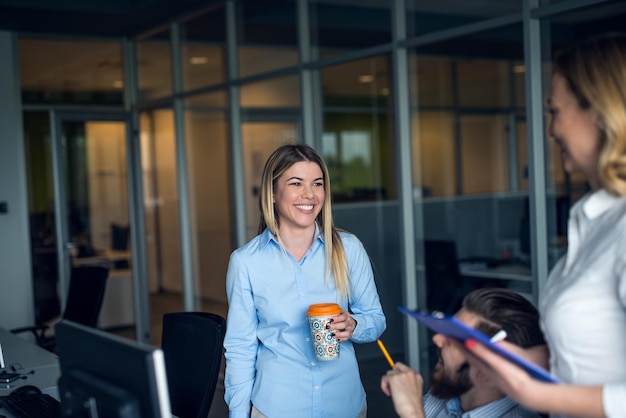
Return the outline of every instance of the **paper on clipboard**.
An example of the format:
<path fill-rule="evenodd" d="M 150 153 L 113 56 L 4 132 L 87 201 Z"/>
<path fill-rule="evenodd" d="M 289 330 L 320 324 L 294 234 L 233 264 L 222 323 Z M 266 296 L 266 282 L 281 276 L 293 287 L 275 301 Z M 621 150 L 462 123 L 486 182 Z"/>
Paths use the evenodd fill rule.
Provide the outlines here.
<path fill-rule="evenodd" d="M 400 306 L 399 310 L 434 331 L 443 335 L 454 338 L 463 342 L 468 339 L 473 339 L 481 343 L 494 352 L 508 359 L 528 372 L 533 378 L 550 383 L 559 383 L 559 381 L 546 370 L 537 365 L 498 345 L 490 341 L 488 337 L 475 329 L 468 326 L 454 317 L 445 315 L 437 316 L 424 313 Z"/>

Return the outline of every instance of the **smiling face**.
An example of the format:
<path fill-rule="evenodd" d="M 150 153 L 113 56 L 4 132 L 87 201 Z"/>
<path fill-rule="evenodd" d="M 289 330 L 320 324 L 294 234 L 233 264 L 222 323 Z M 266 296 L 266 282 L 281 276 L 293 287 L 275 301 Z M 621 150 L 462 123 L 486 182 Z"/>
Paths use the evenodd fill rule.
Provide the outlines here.
<path fill-rule="evenodd" d="M 600 122 L 594 111 L 590 109 L 582 109 L 568 86 L 565 78 L 557 73 L 552 77 L 551 92 L 548 102 L 548 106 L 551 116 L 547 131 L 548 136 L 552 137 L 560 148 L 565 171 L 569 172 L 582 171 L 586 176 L 593 189 L 599 188 L 597 169 L 597 163 L 600 150 L 602 133 L 600 129 Z"/>
<path fill-rule="evenodd" d="M 279 220 L 279 228 L 282 233 L 288 230 L 306 229 L 314 227 L 315 220 L 322 209 L 325 199 L 324 183 L 322 170 L 316 162 L 301 161 L 293 164 L 276 180 L 273 195 L 275 207 Z"/>
<path fill-rule="evenodd" d="M 448 399 L 460 396 L 470 390 L 473 386 L 469 374 L 469 367 L 462 352 L 456 347 L 451 345 L 448 338 L 440 334 L 435 334 L 432 339 L 438 349 L 439 360 L 431 374 L 430 381 L 430 390 L 433 395 L 439 398 Z M 454 317 L 471 327 L 475 327 L 479 322 L 480 317 L 464 309 L 460 309 Z"/>

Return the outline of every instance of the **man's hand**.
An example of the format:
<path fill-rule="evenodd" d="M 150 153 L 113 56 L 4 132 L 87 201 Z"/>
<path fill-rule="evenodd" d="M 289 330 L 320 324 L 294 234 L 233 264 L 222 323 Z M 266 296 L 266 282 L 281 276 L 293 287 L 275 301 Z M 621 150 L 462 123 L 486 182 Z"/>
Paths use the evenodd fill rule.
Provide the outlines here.
<path fill-rule="evenodd" d="M 423 401 L 423 380 L 422 376 L 406 365 L 400 362 L 396 362 L 395 367 L 384 375 L 381 380 L 381 389 L 387 396 L 391 396 L 396 413 L 402 418 L 424 418 Z"/>

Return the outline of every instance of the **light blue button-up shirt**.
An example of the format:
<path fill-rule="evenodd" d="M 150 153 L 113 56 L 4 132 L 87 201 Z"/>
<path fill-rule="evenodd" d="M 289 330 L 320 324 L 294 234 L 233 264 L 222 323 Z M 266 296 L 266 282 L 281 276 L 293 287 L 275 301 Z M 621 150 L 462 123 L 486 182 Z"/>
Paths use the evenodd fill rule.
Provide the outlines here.
<path fill-rule="evenodd" d="M 540 418 L 540 415 L 535 412 L 526 409 L 507 397 L 502 398 L 479 407 L 467 412 L 462 410 L 459 398 L 445 399 L 441 399 L 433 396 L 428 392 L 424 397 L 424 412 L 426 418 Z"/>
<path fill-rule="evenodd" d="M 372 342 L 380 336 L 386 327 L 386 322 L 378 296 L 368 255 L 356 236 L 342 232 L 341 236 L 348 260 L 351 280 L 351 298 L 349 306 L 353 316 L 358 322 L 350 341 L 342 341 L 339 359 L 330 361 L 317 361 L 314 352 L 306 312 L 311 303 L 337 302 L 345 312 L 349 304 L 338 295 L 333 280 L 325 281 L 326 256 L 323 237 L 319 236 L 299 262 L 280 247 L 274 236 L 267 230 L 231 254 L 226 281 L 229 306 L 224 344 L 226 361 L 225 396 L 231 418 L 249 417 L 251 402 L 262 413 L 270 418 L 329 418 L 334 417 L 343 418 L 356 417 L 366 400 L 352 343 Z"/>

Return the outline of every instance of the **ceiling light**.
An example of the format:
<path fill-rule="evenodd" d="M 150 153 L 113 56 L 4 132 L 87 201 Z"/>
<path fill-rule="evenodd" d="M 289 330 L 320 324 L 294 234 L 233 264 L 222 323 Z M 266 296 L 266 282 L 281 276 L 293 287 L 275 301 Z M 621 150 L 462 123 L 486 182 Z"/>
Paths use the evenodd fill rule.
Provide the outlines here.
<path fill-rule="evenodd" d="M 194 65 L 202 64 L 206 64 L 209 62 L 208 57 L 202 56 L 198 56 L 194 57 L 191 57 L 190 59 L 190 63 Z"/>
<path fill-rule="evenodd" d="M 114 81 L 113 83 L 113 87 L 116 88 L 120 89 L 124 87 L 123 81 L 117 80 L 119 81 Z"/>
<path fill-rule="evenodd" d="M 373 75 L 367 74 L 363 75 L 361 75 L 358 77 L 358 81 L 365 84 L 367 83 L 371 83 L 375 80 L 374 79 Z"/>

